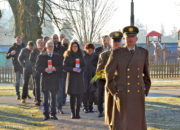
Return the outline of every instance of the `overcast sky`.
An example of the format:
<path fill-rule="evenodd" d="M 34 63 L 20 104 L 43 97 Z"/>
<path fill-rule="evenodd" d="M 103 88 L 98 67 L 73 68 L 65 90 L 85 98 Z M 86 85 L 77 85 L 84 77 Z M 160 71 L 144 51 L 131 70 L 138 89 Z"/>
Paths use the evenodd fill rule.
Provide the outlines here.
<path fill-rule="evenodd" d="M 135 12 L 135 20 L 139 19 L 140 22 L 146 26 L 147 24 L 147 27 L 148 31 L 157 30 L 155 31 L 160 31 L 161 29 L 161 24 L 163 24 L 167 35 L 168 34 L 169 34 L 174 26 L 175 26 L 179 29 L 180 29 L 180 0 L 134 0 Z M 112 30 L 116 30 L 118 28 L 122 29 L 124 26 L 129 25 L 130 25 L 130 6 L 131 0 L 118 0 L 117 5 L 119 5 L 119 7 L 117 11 L 110 22 L 110 27 Z M 178 5 L 179 3 L 179 6 L 176 5 Z"/>
<path fill-rule="evenodd" d="M 174 26 L 176 26 L 179 30 L 180 28 L 180 0 L 134 0 L 135 8 L 135 20 L 139 19 L 140 22 L 146 26 L 147 24 L 147 27 L 148 31 L 157 30 L 155 31 L 160 31 L 161 29 L 161 24 L 163 24 L 165 29 L 166 34 L 169 34 Z M 129 25 L 130 23 L 130 6 L 131 0 L 117 0 L 116 6 L 117 4 L 118 8 L 117 12 L 115 12 L 111 20 L 107 26 L 106 30 L 108 30 L 107 33 L 108 33 L 112 31 L 121 29 L 125 26 Z M 3 2 L 0 2 L 0 8 L 8 8 L 7 4 Z M 178 5 L 179 3 L 179 7 Z"/>

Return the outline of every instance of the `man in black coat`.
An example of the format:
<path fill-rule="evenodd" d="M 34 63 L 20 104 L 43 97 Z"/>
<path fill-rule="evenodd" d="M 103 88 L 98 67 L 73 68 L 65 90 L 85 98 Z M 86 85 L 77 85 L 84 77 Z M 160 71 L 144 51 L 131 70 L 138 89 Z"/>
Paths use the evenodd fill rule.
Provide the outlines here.
<path fill-rule="evenodd" d="M 59 38 L 57 34 L 54 34 L 52 37 L 54 44 L 54 51 L 60 55 L 63 55 L 66 49 L 67 48 L 64 48 L 61 44 L 61 42 L 59 42 Z"/>
<path fill-rule="evenodd" d="M 28 85 L 30 77 L 32 73 L 32 65 L 29 59 L 30 54 L 31 52 L 34 48 L 34 43 L 31 41 L 30 40 L 27 44 L 27 47 L 22 49 L 19 55 L 18 60 L 20 64 L 23 68 L 23 73 L 24 81 L 23 86 L 22 101 L 20 102 L 25 103 L 25 99 L 27 98 L 28 94 Z"/>
<path fill-rule="evenodd" d="M 44 120 L 48 120 L 49 118 L 49 99 L 51 102 L 51 107 L 50 105 L 51 111 L 51 118 L 55 120 L 58 120 L 56 116 L 56 95 L 58 91 L 59 87 L 59 76 L 62 72 L 62 64 L 63 60 L 61 56 L 55 52 L 54 51 L 54 45 L 53 41 L 48 41 L 46 44 L 46 51 L 39 55 L 36 64 L 36 71 L 42 74 L 42 89 L 44 96 L 43 104 L 44 108 L 43 115 L 44 113 Z"/>
<path fill-rule="evenodd" d="M 36 70 L 35 72 L 35 65 L 37 58 L 40 53 L 42 53 L 42 52 L 44 48 L 44 41 L 43 43 L 42 39 L 38 39 L 36 42 L 36 44 L 37 48 L 36 48 L 31 52 L 30 56 L 30 60 L 32 65 L 32 70 L 33 80 L 35 87 L 34 85 L 35 96 L 35 100 L 36 104 L 34 105 L 40 106 L 41 101 L 40 98 L 40 72 L 39 74 Z"/>
<path fill-rule="evenodd" d="M 63 96 L 64 98 L 63 93 L 62 78 L 62 74 L 58 76 L 59 78 L 59 89 L 57 95 L 57 106 L 58 110 L 62 115 L 64 113 L 62 109 L 63 103 Z M 61 42 L 59 42 L 59 38 L 57 34 L 54 34 L 52 37 L 54 44 L 54 52 L 58 53 L 62 58 L 65 51 L 67 49 L 65 48 L 61 45 Z"/>
<path fill-rule="evenodd" d="M 66 101 L 67 94 L 65 93 L 66 87 L 65 89 L 66 83 L 67 72 L 63 71 L 62 76 L 62 84 L 61 88 L 62 86 L 63 96 L 63 105 L 65 105 Z M 65 38 L 63 38 L 61 42 L 61 44 L 65 49 L 66 51 L 68 48 L 69 44 L 69 40 Z M 65 35 L 61 34 L 60 37 L 60 41 L 61 39 L 61 38 Z M 60 91 L 59 90 L 59 92 L 60 92 Z"/>
<path fill-rule="evenodd" d="M 21 50 L 21 49 L 25 47 L 25 46 L 22 42 L 22 41 L 21 37 L 16 37 L 15 42 L 12 47 L 10 47 L 6 55 L 6 57 L 7 59 L 12 58 L 13 68 L 14 66 L 15 82 L 15 86 L 16 90 L 17 100 L 20 100 L 20 94 L 19 89 L 20 85 L 20 81 L 23 70 L 18 61 L 18 57 Z"/>
<path fill-rule="evenodd" d="M 92 63 L 94 67 L 97 67 L 98 59 L 100 54 L 105 51 L 110 49 L 110 45 L 109 42 L 110 44 L 110 39 L 108 35 L 106 35 L 102 37 L 102 46 L 95 49 L 95 53 L 93 55 L 92 59 Z M 103 104 L 104 102 L 104 92 L 105 80 L 103 79 L 101 79 L 97 81 L 98 91 L 97 89 L 98 93 L 98 96 L 97 94 L 98 100 L 97 98 L 98 104 L 98 109 L 99 113 L 98 117 L 102 117 L 105 115 L 103 114 L 104 110 Z"/>

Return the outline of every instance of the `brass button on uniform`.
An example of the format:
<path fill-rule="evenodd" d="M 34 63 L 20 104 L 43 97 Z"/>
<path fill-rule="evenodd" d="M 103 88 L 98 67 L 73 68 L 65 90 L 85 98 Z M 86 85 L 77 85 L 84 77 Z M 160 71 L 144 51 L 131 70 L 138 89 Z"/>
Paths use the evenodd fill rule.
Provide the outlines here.
<path fill-rule="evenodd" d="M 137 70 L 140 71 L 140 68 L 138 66 Z"/>
<path fill-rule="evenodd" d="M 141 90 L 137 90 L 138 94 L 140 91 Z"/>
<path fill-rule="evenodd" d="M 128 81 L 127 85 L 130 86 L 130 83 Z"/>
<path fill-rule="evenodd" d="M 129 88 L 127 92 L 130 93 L 130 92 Z"/>
<path fill-rule="evenodd" d="M 140 78 L 140 75 L 137 75 L 137 78 Z"/>
<path fill-rule="evenodd" d="M 140 84 L 140 82 L 137 82 L 138 87 Z"/>
<path fill-rule="evenodd" d="M 130 75 L 128 75 L 127 78 L 130 79 Z"/>
<path fill-rule="evenodd" d="M 127 68 L 127 71 L 130 71 L 130 68 Z"/>
<path fill-rule="evenodd" d="M 146 91 L 146 88 L 144 88 L 144 91 Z"/>

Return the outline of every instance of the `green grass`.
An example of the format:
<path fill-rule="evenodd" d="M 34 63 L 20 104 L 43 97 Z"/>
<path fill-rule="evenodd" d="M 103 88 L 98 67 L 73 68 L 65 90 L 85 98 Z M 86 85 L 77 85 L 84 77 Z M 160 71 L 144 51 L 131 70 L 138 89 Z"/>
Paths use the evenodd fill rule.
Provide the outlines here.
<path fill-rule="evenodd" d="M 21 104 L 13 105 L 9 105 L 10 103 L 6 104 L 0 104 L 0 130 L 8 129 L 23 130 L 25 129 L 30 130 L 51 130 L 55 127 L 48 122 L 46 122 L 42 121 L 43 117 L 43 115 L 39 108 L 37 107 L 32 103 Z M 15 88 L 11 86 L 0 86 L 0 96 L 8 96 L 15 95 Z M 29 93 L 32 94 L 32 90 L 31 89 Z M 22 92 L 22 88 L 21 86 L 20 92 Z"/>
<path fill-rule="evenodd" d="M 149 97 L 147 98 L 146 99 L 146 115 L 147 123 L 149 127 L 148 130 L 179 130 L 180 128 L 180 97 Z"/>
<path fill-rule="evenodd" d="M 180 89 L 180 87 L 172 87 L 168 86 L 170 87 L 151 87 L 151 89 Z"/>
<path fill-rule="evenodd" d="M 162 87 L 180 87 L 180 79 L 152 79 L 152 86 L 155 87 L 159 87 L 157 86 Z"/>
<path fill-rule="evenodd" d="M 16 95 L 15 88 L 11 86 L 0 86 L 0 96 L 11 96 Z M 20 88 L 20 93 L 22 91 Z"/>
<path fill-rule="evenodd" d="M 180 97 L 147 97 L 146 100 L 146 116 L 148 128 L 148 130 L 180 130 Z M 50 129 L 50 130 L 55 128 L 52 125 L 42 121 L 43 116 L 41 111 L 36 107 L 35 108 L 34 104 L 29 104 L 27 103 L 26 105 L 22 105 L 22 104 L 14 106 L 15 105 L 0 105 L 0 129 L 6 127 L 10 129 L 19 129 L 17 130 L 26 129 L 43 130 Z M 11 95 L 15 95 L 15 92 L 14 87 L 10 86 L 6 86 L 4 87 L 0 86 L 0 96 Z M 156 81 L 156 85 L 161 85 L 161 82 L 162 83 L 166 86 L 156 87 L 151 87 L 154 89 L 164 89 L 166 88 L 169 89 L 174 87 L 169 87 L 167 86 L 172 84 L 169 82 L 164 83 L 159 81 Z"/>
<path fill-rule="evenodd" d="M 180 89 L 180 80 L 178 79 L 152 79 L 152 84 L 151 89 Z"/>
<path fill-rule="evenodd" d="M 19 105 L 1 105 L 0 108 L 0 130 L 1 128 L 3 129 L 7 128 L 10 129 L 25 130 L 23 129 L 32 130 L 51 130 L 55 128 L 50 124 L 50 123 L 42 121 L 43 117 L 43 116 L 39 109 L 32 104 L 28 104 L 24 105 L 23 104 Z"/>
<path fill-rule="evenodd" d="M 10 86 L 0 86 L 0 96 L 12 96 L 16 95 L 15 88 L 16 87 Z M 20 93 L 22 93 L 22 87 L 20 87 Z M 29 90 L 29 93 L 32 94 L 32 90 Z"/>

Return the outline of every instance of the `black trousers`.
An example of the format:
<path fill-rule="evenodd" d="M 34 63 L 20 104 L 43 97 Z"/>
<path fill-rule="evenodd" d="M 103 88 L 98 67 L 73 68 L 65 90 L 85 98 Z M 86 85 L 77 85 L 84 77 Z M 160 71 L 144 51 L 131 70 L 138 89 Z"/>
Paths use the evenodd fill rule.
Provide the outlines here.
<path fill-rule="evenodd" d="M 101 114 L 104 110 L 103 104 L 104 102 L 104 98 L 105 88 L 104 90 L 105 86 L 105 82 L 107 81 L 103 80 L 99 79 L 101 80 L 98 80 L 97 85 L 98 83 L 98 110 Z"/>
<path fill-rule="evenodd" d="M 40 73 L 34 72 L 33 73 L 33 78 L 34 84 L 34 88 L 33 92 L 35 97 L 38 102 L 42 101 L 40 99 L 40 75 L 41 77 Z"/>
<path fill-rule="evenodd" d="M 71 111 L 74 115 L 74 113 L 77 115 L 79 115 L 81 105 L 82 99 L 82 94 L 70 94 L 70 103 Z"/>
<path fill-rule="evenodd" d="M 26 99 L 28 95 L 28 86 L 29 80 L 31 76 L 32 72 L 31 69 L 23 69 L 23 76 L 24 80 L 23 87 L 22 99 Z"/>
<path fill-rule="evenodd" d="M 93 110 L 93 104 L 95 101 L 95 89 L 93 85 L 94 84 L 90 84 L 90 79 L 87 84 L 89 84 L 87 86 L 87 90 L 86 91 L 83 95 L 83 101 L 84 109 L 91 111 Z"/>
<path fill-rule="evenodd" d="M 45 116 L 49 116 L 49 113 L 52 115 L 50 116 L 55 116 L 56 114 L 56 93 L 58 92 L 54 91 L 44 90 L 43 93 L 44 97 L 43 95 L 43 104 L 44 108 L 43 113 Z M 51 111 L 49 112 L 49 106 L 51 109 Z"/>

